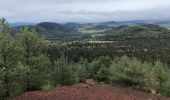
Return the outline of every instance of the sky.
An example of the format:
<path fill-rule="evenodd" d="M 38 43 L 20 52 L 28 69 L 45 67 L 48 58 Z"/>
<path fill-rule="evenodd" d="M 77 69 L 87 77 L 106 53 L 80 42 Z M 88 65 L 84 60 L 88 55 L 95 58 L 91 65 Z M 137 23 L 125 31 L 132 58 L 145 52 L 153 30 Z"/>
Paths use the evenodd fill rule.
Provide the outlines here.
<path fill-rule="evenodd" d="M 4 17 L 8 19 L 10 23 L 11 22 L 29 22 L 34 23 L 46 21 L 53 22 L 61 22 L 59 23 L 68 22 L 95 22 L 114 21 L 118 21 L 139 20 L 170 20 L 170 0 L 0 0 L 0 17 Z"/>

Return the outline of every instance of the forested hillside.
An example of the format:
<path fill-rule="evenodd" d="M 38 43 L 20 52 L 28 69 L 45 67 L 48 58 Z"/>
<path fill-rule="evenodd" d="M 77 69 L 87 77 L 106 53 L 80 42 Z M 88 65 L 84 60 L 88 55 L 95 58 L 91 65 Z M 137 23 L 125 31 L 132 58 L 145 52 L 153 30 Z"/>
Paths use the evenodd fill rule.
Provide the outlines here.
<path fill-rule="evenodd" d="M 126 25 L 114 27 L 99 25 L 101 26 L 91 25 L 91 24 L 81 26 L 80 24 L 72 23 L 62 25 L 54 23 L 43 23 L 33 26 L 10 28 L 8 22 L 4 18 L 0 18 L 0 23 L 1 28 L 0 37 L 0 99 L 4 100 L 22 94 L 23 92 L 37 90 L 45 90 L 64 85 L 72 85 L 76 83 L 83 82 L 88 79 L 92 79 L 98 82 L 102 82 L 116 86 L 122 86 L 155 94 L 158 94 L 166 96 L 170 96 L 170 47 L 169 30 L 161 26 L 150 24 L 146 24 L 131 26 Z"/>
<path fill-rule="evenodd" d="M 73 38 L 81 38 L 94 35 L 100 38 L 100 36 L 104 36 L 101 38 L 107 40 L 113 40 L 111 39 L 116 38 L 120 37 L 120 39 L 130 38 L 143 37 L 151 37 L 155 38 L 170 37 L 170 31 L 166 28 L 158 25 L 152 24 L 140 24 L 128 25 L 110 26 L 104 24 L 90 23 L 85 24 L 71 23 L 61 24 L 50 22 L 43 22 L 36 25 L 31 25 L 27 26 L 30 30 L 35 29 L 38 34 L 42 36 L 43 35 L 48 39 L 57 39 L 66 37 Z M 20 28 L 25 27 L 23 26 L 19 26 L 17 27 L 13 27 L 13 33 L 16 34 Z"/>

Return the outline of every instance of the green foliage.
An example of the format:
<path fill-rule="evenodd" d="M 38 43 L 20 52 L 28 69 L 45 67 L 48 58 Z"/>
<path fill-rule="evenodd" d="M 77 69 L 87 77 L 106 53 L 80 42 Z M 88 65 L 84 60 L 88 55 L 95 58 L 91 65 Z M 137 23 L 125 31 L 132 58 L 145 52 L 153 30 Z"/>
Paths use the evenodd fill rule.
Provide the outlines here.
<path fill-rule="evenodd" d="M 144 80 L 144 74 L 145 70 L 141 62 L 135 58 L 131 59 L 127 57 L 123 56 L 125 57 L 120 57 L 122 58 L 118 59 L 118 61 L 114 61 L 111 67 L 112 76 L 112 80 L 113 84 L 114 82 L 123 83 L 124 85 L 131 86 L 143 86 Z"/>
<path fill-rule="evenodd" d="M 19 44 L 23 47 L 24 55 L 25 56 L 29 57 L 36 56 L 43 53 L 42 52 L 42 51 L 45 46 L 45 41 L 43 37 L 39 37 L 35 31 L 36 30 L 30 30 L 26 27 L 25 27 L 21 29 L 20 33 L 17 34 L 17 39 Z M 26 60 L 28 60 L 27 58 Z"/>
<path fill-rule="evenodd" d="M 46 90 L 55 86 L 67 85 L 71 85 L 75 83 L 81 82 L 86 80 L 92 78 L 100 82 L 110 83 L 115 84 L 120 84 L 126 86 L 134 87 L 135 89 L 139 89 L 147 91 L 156 92 L 165 95 L 170 96 L 170 70 L 166 65 L 160 62 L 168 63 L 169 53 L 169 42 L 167 36 L 169 36 L 169 30 L 168 30 L 156 25 L 125 26 L 118 27 L 114 28 L 115 32 L 114 36 L 119 35 L 122 37 L 116 37 L 116 41 L 121 40 L 120 42 L 106 43 L 99 43 L 77 42 L 67 42 L 60 41 L 56 44 L 50 44 L 46 49 L 46 42 L 44 38 L 39 36 L 36 32 L 38 30 L 26 27 L 22 28 L 19 32 L 16 37 L 11 37 L 11 30 L 8 26 L 8 23 L 3 17 L 0 21 L 0 99 L 6 99 L 9 97 L 14 96 L 26 91 L 44 89 Z M 57 30 L 63 27 L 57 24 L 52 23 L 50 27 L 45 25 L 51 23 L 45 23 L 44 28 Z M 156 40 L 163 37 L 166 37 L 162 40 Z M 162 61 L 154 61 L 158 58 Z M 69 27 L 73 26 L 72 25 L 63 25 Z M 74 25 L 75 28 L 79 27 L 79 25 Z M 120 57 L 125 54 L 129 57 L 126 56 Z M 115 58 L 116 55 L 121 58 Z M 144 36 L 152 36 L 148 38 Z M 104 28 L 102 26 L 97 28 Z M 114 60 L 110 59 L 114 57 Z M 128 41 L 128 39 L 132 39 Z"/>
<path fill-rule="evenodd" d="M 50 61 L 48 57 L 42 54 L 38 56 L 32 58 L 32 66 L 30 66 L 31 76 L 30 75 L 31 79 L 31 88 L 36 90 L 38 89 L 42 89 L 42 87 L 47 84 L 48 84 L 50 75 L 49 72 L 50 74 L 50 69 L 51 65 Z"/>
<path fill-rule="evenodd" d="M 86 80 L 89 76 L 89 73 L 87 71 L 87 67 L 88 65 L 86 61 L 82 59 L 79 63 L 73 65 L 72 69 L 74 76 L 75 77 L 73 77 L 76 83 L 80 82 L 85 81 L 85 78 Z"/>
<path fill-rule="evenodd" d="M 129 38 L 130 36 L 130 38 L 143 37 L 150 37 L 154 38 L 167 37 L 170 35 L 170 31 L 167 29 L 158 25 L 150 24 L 143 24 L 139 25 L 131 26 L 125 25 L 119 26 L 115 28 L 112 30 L 112 34 L 110 34 L 110 39 L 111 37 L 115 38 L 113 37 L 118 37 L 122 39 L 124 38 L 125 39 Z"/>
<path fill-rule="evenodd" d="M 5 18 L 0 18 L 0 32 L 5 33 L 7 33 L 8 34 L 10 30 L 8 22 Z"/>
<path fill-rule="evenodd" d="M 25 91 L 36 89 L 41 89 L 48 88 L 50 87 L 49 82 L 50 72 L 51 63 L 48 57 L 44 54 L 43 53 L 43 48 L 45 47 L 45 43 L 44 38 L 38 36 L 34 30 L 30 30 L 27 28 L 23 28 L 17 36 L 16 38 L 11 37 L 10 30 L 8 26 L 8 22 L 3 18 L 1 19 L 0 20 L 0 25 L 2 30 L 0 32 L 0 89 L 2 90 L 0 93 L 0 99 L 7 99 L 8 97 L 17 95 Z"/>
<path fill-rule="evenodd" d="M 169 72 L 170 70 L 164 64 L 159 61 L 157 61 L 153 64 L 146 62 L 143 63 L 135 58 L 122 57 L 120 58 L 115 60 L 112 64 L 111 68 L 110 68 L 112 75 L 112 76 L 111 80 L 113 84 L 121 84 L 127 86 L 131 86 L 135 88 L 144 90 L 149 91 L 153 93 L 169 94 L 169 89 L 166 88 L 169 88 L 169 84 L 168 84 L 170 79 L 169 78 Z"/>
<path fill-rule="evenodd" d="M 167 96 L 170 96 L 170 76 L 169 79 L 161 85 L 160 89 L 160 93 Z"/>
<path fill-rule="evenodd" d="M 112 62 L 112 59 L 111 58 L 107 56 L 106 57 L 102 56 L 104 57 L 100 57 L 99 59 L 96 59 L 91 63 L 90 70 L 91 77 L 99 81 L 109 82 L 109 78 L 110 74 L 109 69 Z"/>
<path fill-rule="evenodd" d="M 43 54 L 43 49 L 45 46 L 45 42 L 43 37 L 39 37 L 36 33 L 35 30 L 30 30 L 26 27 L 22 29 L 21 29 L 20 33 L 17 36 L 18 43 L 20 46 L 23 52 L 22 53 L 22 61 L 27 68 L 28 68 L 27 70 L 25 79 L 26 83 L 26 90 L 28 90 L 41 89 L 41 88 L 44 84 L 48 82 L 49 74 L 48 76 L 49 71 L 48 70 L 51 65 L 49 60 L 46 55 Z"/>
<path fill-rule="evenodd" d="M 87 68 L 88 62 L 85 62 L 87 61 L 83 59 L 78 63 L 68 62 L 66 58 L 63 55 L 61 58 L 54 62 L 54 67 L 53 65 L 51 77 L 53 82 L 55 86 L 58 85 L 56 86 L 65 85 L 69 85 L 80 82 L 85 81 L 85 78 L 86 80 L 89 76 L 88 71 L 87 73 Z"/>
<path fill-rule="evenodd" d="M 67 60 L 63 55 L 60 59 L 54 62 L 54 64 L 53 68 L 54 66 L 52 74 L 52 78 L 54 82 L 54 85 L 71 85 L 73 82 L 72 66 L 72 65 L 70 62 L 69 64 Z"/>
<path fill-rule="evenodd" d="M 5 85 L 3 80 L 4 80 L 5 73 L 4 68 L 1 68 L 0 71 L 0 91 L 1 89 L 0 94 L 0 99 L 3 99 L 5 94 L 5 88 L 4 87 Z"/>
<path fill-rule="evenodd" d="M 11 73 L 13 77 L 11 82 L 10 95 L 10 96 L 14 96 L 22 93 L 25 91 L 25 80 L 24 82 L 26 71 L 27 71 L 27 67 L 25 66 L 20 62 L 16 65 L 16 66 L 14 70 L 11 72 L 9 73 Z"/>
<path fill-rule="evenodd" d="M 0 25 L 2 25 L 3 29 L 0 33 L 0 74 L 1 72 L 0 79 L 0 87 L 2 90 L 2 92 L 0 92 L 0 97 L 2 97 L 2 99 L 6 98 L 13 95 L 17 92 L 19 92 L 20 91 L 16 91 L 12 88 L 17 87 L 17 83 L 18 75 L 22 74 L 16 71 L 20 68 L 20 55 L 17 54 L 21 51 L 20 50 L 17 46 L 16 42 L 15 41 L 10 35 L 8 26 L 8 22 L 4 19 L 2 18 L 0 21 Z M 22 92 L 22 89 L 21 90 Z"/>
<path fill-rule="evenodd" d="M 146 78 L 145 82 L 147 89 L 151 91 L 152 93 L 153 91 L 156 92 L 161 88 L 162 84 L 166 82 L 168 78 L 167 75 L 169 74 L 167 74 L 165 66 L 159 61 L 157 61 L 154 63 L 155 64 L 151 66 L 150 69 L 146 70 L 145 75 L 145 80 Z"/>

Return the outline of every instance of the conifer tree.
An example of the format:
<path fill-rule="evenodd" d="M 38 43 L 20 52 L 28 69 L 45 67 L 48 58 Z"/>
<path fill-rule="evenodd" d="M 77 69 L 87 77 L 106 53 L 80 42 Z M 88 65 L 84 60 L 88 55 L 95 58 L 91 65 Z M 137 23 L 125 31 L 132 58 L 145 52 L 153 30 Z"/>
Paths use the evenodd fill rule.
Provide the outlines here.
<path fill-rule="evenodd" d="M 7 21 L 3 18 L 1 18 L 0 21 L 0 26 L 2 30 L 1 29 L 0 36 L 0 87 L 2 91 L 0 92 L 0 96 L 5 98 L 11 96 L 11 90 L 13 83 L 16 78 L 16 75 L 19 73 L 16 73 L 17 67 L 19 63 L 19 49 L 16 43 L 15 44 L 15 40 L 10 36 L 10 28 L 7 26 L 9 26 Z"/>
<path fill-rule="evenodd" d="M 25 28 L 22 28 L 20 33 L 17 35 L 18 45 L 19 43 L 22 48 L 23 52 L 23 57 L 22 61 L 28 68 L 27 72 L 26 73 L 26 91 L 28 91 L 34 89 L 40 89 L 43 84 L 44 80 L 46 80 L 48 75 L 48 71 L 50 64 L 50 62 L 48 58 L 44 53 L 43 55 L 43 50 L 45 46 L 45 41 L 43 37 L 40 37 L 37 35 L 35 30 L 29 30 L 29 28 L 27 27 L 23 27 Z"/>

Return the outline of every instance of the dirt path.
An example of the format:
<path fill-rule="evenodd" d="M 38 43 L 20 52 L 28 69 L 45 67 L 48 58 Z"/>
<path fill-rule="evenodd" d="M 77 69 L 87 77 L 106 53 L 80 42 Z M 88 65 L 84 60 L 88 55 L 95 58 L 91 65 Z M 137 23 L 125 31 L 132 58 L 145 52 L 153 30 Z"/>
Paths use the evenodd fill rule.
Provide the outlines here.
<path fill-rule="evenodd" d="M 170 98 L 165 97 L 161 96 L 157 96 L 143 92 L 132 90 L 124 88 L 120 88 L 114 87 L 107 85 L 96 85 L 92 86 L 85 84 L 76 84 L 78 85 L 70 86 L 65 86 L 56 88 L 51 90 L 43 91 L 37 91 L 24 93 L 24 94 L 13 99 L 14 100 L 170 100 Z"/>

